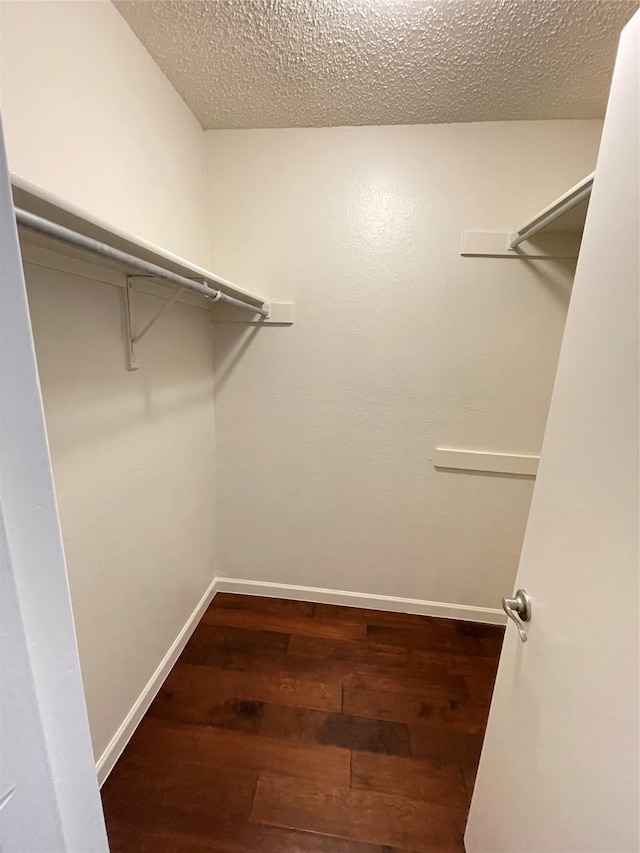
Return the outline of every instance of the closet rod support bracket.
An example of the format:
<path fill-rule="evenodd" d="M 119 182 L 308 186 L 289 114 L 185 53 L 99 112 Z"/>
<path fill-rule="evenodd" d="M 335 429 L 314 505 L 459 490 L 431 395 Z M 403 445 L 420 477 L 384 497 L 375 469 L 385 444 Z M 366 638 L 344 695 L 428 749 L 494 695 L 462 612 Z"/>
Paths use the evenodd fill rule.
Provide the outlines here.
<path fill-rule="evenodd" d="M 166 309 L 175 303 L 186 288 L 178 288 L 170 299 L 163 304 L 152 316 L 139 332 L 134 333 L 132 323 L 131 294 L 133 290 L 133 285 L 136 278 L 149 278 L 144 276 L 128 276 L 127 278 L 125 315 L 126 319 L 126 331 L 128 344 L 127 355 L 128 370 L 135 370 L 138 366 L 137 353 L 136 346 L 139 342 L 155 324 Z"/>
<path fill-rule="evenodd" d="M 133 281 L 131 276 L 127 276 L 126 287 L 124 293 L 125 337 L 127 368 L 128 372 L 138 369 L 138 363 L 135 336 L 132 327 L 132 314 L 131 295 L 133 287 Z"/>

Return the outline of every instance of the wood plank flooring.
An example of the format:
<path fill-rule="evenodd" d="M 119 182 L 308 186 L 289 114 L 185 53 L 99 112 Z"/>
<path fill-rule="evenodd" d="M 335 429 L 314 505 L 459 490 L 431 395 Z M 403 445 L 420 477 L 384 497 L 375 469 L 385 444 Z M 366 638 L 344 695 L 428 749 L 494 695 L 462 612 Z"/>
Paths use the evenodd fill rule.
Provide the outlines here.
<path fill-rule="evenodd" d="M 447 853 L 464 851 L 462 839 L 503 637 L 504 628 L 417 616 L 218 593 L 103 788 L 102 795 L 111 850 L 132 853 Z"/>

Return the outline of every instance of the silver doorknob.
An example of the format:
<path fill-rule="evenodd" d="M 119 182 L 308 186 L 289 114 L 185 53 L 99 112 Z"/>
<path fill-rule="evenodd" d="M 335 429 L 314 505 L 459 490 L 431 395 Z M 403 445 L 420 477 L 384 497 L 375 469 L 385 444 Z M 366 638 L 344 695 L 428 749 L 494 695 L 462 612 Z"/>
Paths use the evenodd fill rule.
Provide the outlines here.
<path fill-rule="evenodd" d="M 527 592 L 522 589 L 518 589 L 515 594 L 514 598 L 502 598 L 502 607 L 509 618 L 513 620 L 518 630 L 520 638 L 523 643 L 527 641 L 527 635 L 523 628 L 522 623 L 530 622 L 532 610 L 532 604 L 531 599 Z"/>

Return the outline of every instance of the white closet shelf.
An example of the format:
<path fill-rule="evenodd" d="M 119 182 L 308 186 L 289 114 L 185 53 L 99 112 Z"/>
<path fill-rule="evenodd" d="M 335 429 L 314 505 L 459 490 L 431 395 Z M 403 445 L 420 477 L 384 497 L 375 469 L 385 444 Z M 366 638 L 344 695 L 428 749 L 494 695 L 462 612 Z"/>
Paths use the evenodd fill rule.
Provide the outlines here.
<path fill-rule="evenodd" d="M 513 232 L 464 232 L 460 254 L 464 256 L 484 256 L 532 259 L 541 258 L 576 258 L 578 253 L 586 216 L 595 173 L 591 173 L 572 187 Z"/>
<path fill-rule="evenodd" d="M 539 455 L 518 454 L 436 447 L 432 459 L 435 468 L 445 470 L 457 470 L 536 477 L 539 460 Z"/>
<path fill-rule="evenodd" d="M 176 275 L 203 283 L 218 290 L 225 295 L 256 306 L 257 311 L 269 306 L 262 296 L 239 286 L 210 271 L 156 245 L 132 233 L 105 222 L 76 206 L 16 175 L 12 175 L 11 179 L 14 201 L 16 207 L 91 239 L 107 245 L 147 263 L 153 264 Z M 34 244 L 50 247 L 52 239 L 23 229 L 23 237 Z M 86 253 L 63 243 L 56 243 L 56 251 L 76 257 L 81 256 L 86 257 Z M 120 269 L 127 265 L 103 257 L 101 264 Z"/>
<path fill-rule="evenodd" d="M 126 322 L 126 357 L 128 370 L 135 370 L 138 366 L 137 345 L 161 317 L 165 310 L 186 293 L 208 306 L 216 304 L 211 317 L 218 322 L 241 322 L 257 325 L 290 325 L 293 321 L 293 305 L 289 303 L 268 304 L 263 297 L 244 289 L 209 271 L 132 234 L 102 221 L 17 176 L 11 176 L 16 220 L 25 241 L 47 248 L 53 240 L 57 253 L 86 259 L 87 254 L 99 256 L 101 267 L 115 268 L 126 273 L 124 309 Z M 156 279 L 175 288 L 174 292 L 146 323 L 141 329 L 135 331 L 132 312 L 132 295 L 136 290 L 136 281 Z"/>
<path fill-rule="evenodd" d="M 509 243 L 509 248 L 513 250 L 521 243 L 543 230 L 577 232 L 582 233 L 584 226 L 595 173 L 591 173 L 529 220 L 512 234 Z"/>

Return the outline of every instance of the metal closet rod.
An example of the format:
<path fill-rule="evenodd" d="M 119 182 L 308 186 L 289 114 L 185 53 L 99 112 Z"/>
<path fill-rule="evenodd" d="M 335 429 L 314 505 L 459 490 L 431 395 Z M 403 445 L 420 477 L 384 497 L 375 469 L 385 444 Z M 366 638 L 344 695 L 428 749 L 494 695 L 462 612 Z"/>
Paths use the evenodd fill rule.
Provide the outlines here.
<path fill-rule="evenodd" d="M 255 305 L 228 295 L 184 276 L 175 273 L 97 240 L 84 235 L 20 208 L 15 208 L 16 221 L 18 225 L 29 230 L 90 253 L 96 254 L 140 271 L 146 275 L 162 279 L 203 296 L 215 302 L 220 301 L 252 312 L 266 318 L 269 314 L 268 304 Z"/>
<path fill-rule="evenodd" d="M 509 249 L 513 250 L 523 242 L 530 238 L 583 201 L 590 197 L 595 173 L 592 173 L 561 197 L 556 202 L 510 236 Z"/>

